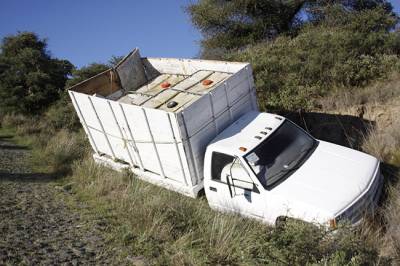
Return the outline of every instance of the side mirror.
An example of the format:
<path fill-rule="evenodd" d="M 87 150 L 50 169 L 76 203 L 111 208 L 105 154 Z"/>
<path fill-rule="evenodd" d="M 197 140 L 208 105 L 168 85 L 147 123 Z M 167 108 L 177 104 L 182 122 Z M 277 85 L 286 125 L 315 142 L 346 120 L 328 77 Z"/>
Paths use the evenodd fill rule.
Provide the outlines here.
<path fill-rule="evenodd" d="M 227 182 L 231 196 L 231 197 L 236 196 L 236 188 L 245 189 L 245 190 L 254 191 L 258 190 L 246 171 L 243 167 L 239 160 L 239 164 L 236 163 L 238 159 L 237 156 L 234 161 L 232 163 L 230 167 L 230 174 L 226 176 L 227 180 Z M 256 190 L 253 189 L 255 188 Z"/>
<path fill-rule="evenodd" d="M 252 191 L 254 187 L 255 186 L 253 182 L 249 182 L 241 180 L 239 176 L 238 178 L 233 177 L 232 180 L 233 178 L 233 185 L 238 188 L 242 188 L 243 189 Z"/>
<path fill-rule="evenodd" d="M 231 175 L 227 174 L 226 177 L 228 187 L 231 198 L 233 198 L 233 194 L 231 185 L 230 176 Z"/>

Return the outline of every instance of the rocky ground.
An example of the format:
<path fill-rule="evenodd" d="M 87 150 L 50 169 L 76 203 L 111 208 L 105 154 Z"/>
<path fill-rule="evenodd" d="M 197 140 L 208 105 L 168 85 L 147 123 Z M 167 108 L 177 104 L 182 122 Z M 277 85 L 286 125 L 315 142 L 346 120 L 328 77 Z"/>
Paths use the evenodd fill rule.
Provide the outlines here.
<path fill-rule="evenodd" d="M 75 206 L 71 206 L 70 202 L 74 202 L 73 197 L 66 191 L 57 186 L 53 177 L 47 174 L 33 173 L 28 166 L 30 151 L 25 147 L 19 146 L 12 143 L 12 136 L 0 136 L 0 265 L 76 265 L 109 264 L 114 260 L 105 250 L 105 242 L 101 233 L 107 224 L 100 222 L 90 223 L 82 218 L 76 208 L 86 208 L 80 203 L 75 201 Z"/>

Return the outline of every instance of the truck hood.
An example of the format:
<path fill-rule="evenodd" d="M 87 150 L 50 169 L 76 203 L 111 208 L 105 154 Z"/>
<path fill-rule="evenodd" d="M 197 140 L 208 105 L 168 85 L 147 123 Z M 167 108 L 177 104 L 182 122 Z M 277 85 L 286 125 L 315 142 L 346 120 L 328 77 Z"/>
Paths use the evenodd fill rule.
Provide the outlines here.
<path fill-rule="evenodd" d="M 304 213 L 296 213 L 295 216 L 306 216 L 305 219 L 310 220 L 330 217 L 331 218 L 339 214 L 345 209 L 365 191 L 373 178 L 379 163 L 377 159 L 370 155 L 341 146 L 319 140 L 319 144 L 312 155 L 308 159 L 301 167 L 283 182 L 270 191 L 278 197 L 282 197 L 282 201 L 289 209 L 295 209 Z M 296 208 L 290 208 L 290 206 L 296 206 Z"/>

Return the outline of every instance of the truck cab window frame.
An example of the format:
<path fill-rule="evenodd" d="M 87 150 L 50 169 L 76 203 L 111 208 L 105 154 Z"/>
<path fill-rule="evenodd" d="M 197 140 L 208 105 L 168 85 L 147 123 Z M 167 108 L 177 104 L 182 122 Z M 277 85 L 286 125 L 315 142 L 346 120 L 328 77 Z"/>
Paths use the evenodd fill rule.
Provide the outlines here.
<path fill-rule="evenodd" d="M 226 183 L 221 180 L 221 174 L 224 167 L 228 164 L 233 162 L 235 158 L 235 157 L 230 155 L 214 151 L 212 154 L 211 163 L 211 180 L 216 181 L 223 182 L 221 183 Z"/>
<path fill-rule="evenodd" d="M 243 168 L 243 172 L 245 173 L 248 180 L 240 179 L 233 177 L 233 179 L 241 182 L 245 182 L 253 185 L 253 189 L 249 191 L 251 191 L 256 193 L 260 193 L 255 182 L 251 177 L 249 172 L 241 161 L 239 157 L 232 156 L 227 154 L 213 151 L 211 161 L 211 180 L 214 181 L 229 185 L 226 181 L 223 181 L 221 176 L 224 168 L 228 165 L 234 163 L 234 165 L 240 165 L 241 168 Z M 239 185 L 234 185 L 235 180 L 231 186 L 242 189 L 249 190 Z"/>

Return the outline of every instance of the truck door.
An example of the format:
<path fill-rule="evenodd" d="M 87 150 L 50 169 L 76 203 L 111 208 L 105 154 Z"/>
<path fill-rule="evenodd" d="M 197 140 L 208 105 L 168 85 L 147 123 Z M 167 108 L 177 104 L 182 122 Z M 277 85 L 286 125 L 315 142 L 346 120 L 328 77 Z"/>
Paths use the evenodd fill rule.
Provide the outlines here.
<path fill-rule="evenodd" d="M 217 152 L 213 152 L 211 162 L 211 180 L 208 180 L 205 184 L 205 189 L 208 201 L 211 207 L 224 211 L 239 213 L 242 215 L 260 219 L 264 219 L 264 210 L 266 205 L 264 201 L 264 196 L 258 184 L 254 183 L 253 181 L 239 159 L 229 155 Z"/>

